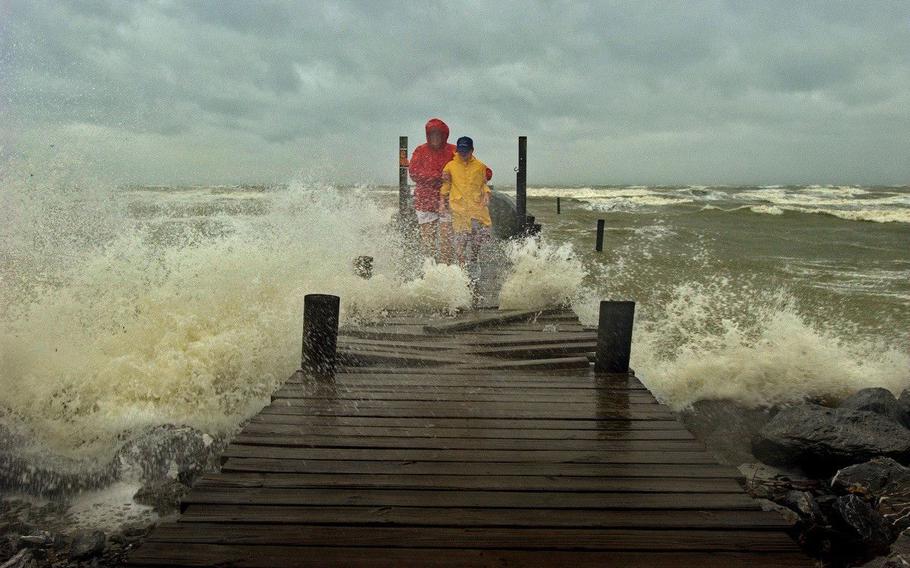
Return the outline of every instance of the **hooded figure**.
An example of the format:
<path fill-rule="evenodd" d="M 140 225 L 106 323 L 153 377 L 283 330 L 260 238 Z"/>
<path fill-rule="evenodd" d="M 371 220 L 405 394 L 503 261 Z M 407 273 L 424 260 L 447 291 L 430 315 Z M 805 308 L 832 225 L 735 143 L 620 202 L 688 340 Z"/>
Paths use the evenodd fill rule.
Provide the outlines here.
<path fill-rule="evenodd" d="M 439 189 L 442 183 L 442 169 L 453 157 L 455 153 L 455 146 L 447 142 L 449 135 L 449 128 L 443 121 L 437 118 L 432 118 L 427 122 L 425 127 L 427 143 L 419 145 L 414 151 L 409 163 L 408 171 L 411 178 L 416 184 L 414 191 L 416 212 L 436 212 L 439 199 Z"/>

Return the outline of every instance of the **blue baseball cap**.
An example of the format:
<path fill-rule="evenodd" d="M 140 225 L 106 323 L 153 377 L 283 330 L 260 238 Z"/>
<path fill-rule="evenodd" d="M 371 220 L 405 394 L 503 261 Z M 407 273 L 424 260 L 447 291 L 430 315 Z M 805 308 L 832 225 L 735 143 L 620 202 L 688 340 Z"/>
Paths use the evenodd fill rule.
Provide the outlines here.
<path fill-rule="evenodd" d="M 467 153 L 474 149 L 473 141 L 470 137 L 464 136 L 457 139 L 456 147 L 457 153 Z"/>

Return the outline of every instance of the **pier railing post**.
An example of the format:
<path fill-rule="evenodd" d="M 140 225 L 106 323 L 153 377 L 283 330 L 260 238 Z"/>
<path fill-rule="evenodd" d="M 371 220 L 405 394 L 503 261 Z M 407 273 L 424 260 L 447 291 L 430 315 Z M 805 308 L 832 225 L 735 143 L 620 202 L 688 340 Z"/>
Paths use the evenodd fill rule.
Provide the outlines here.
<path fill-rule="evenodd" d="M 599 218 L 597 221 L 596 238 L 595 251 L 600 252 L 603 250 L 603 240 L 604 234 L 605 220 Z"/>
<path fill-rule="evenodd" d="M 556 210 L 557 214 L 561 214 L 561 204 L 560 197 L 556 197 Z"/>
<path fill-rule="evenodd" d="M 307 294 L 304 301 L 303 341 L 302 350 L 301 367 L 303 371 L 322 377 L 333 377 L 335 369 L 340 301 L 339 296 L 320 294 Z"/>
<path fill-rule="evenodd" d="M 627 373 L 629 370 L 635 303 L 634 301 L 600 301 L 597 339 L 597 347 L 595 365 L 595 371 L 605 373 Z"/>
<path fill-rule="evenodd" d="M 526 193 L 527 173 L 527 136 L 519 136 L 518 141 L 518 164 L 516 180 L 516 214 L 519 232 L 523 235 L 527 222 L 527 197 Z"/>
<path fill-rule="evenodd" d="M 408 176 L 408 136 L 399 136 L 399 218 L 403 221 L 407 218 L 409 197 Z"/>

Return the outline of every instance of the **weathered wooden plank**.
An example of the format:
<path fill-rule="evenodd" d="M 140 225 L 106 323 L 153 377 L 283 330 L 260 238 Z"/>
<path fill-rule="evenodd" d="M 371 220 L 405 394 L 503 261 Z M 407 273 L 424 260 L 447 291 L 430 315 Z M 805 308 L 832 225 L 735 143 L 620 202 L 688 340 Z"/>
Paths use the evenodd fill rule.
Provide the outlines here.
<path fill-rule="evenodd" d="M 758 567 L 790 568 L 812 566 L 804 559 L 787 553 L 687 552 L 555 551 L 518 551 L 512 550 L 367 548 L 250 546 L 234 545 L 186 544 L 177 547 L 165 542 L 150 542 L 134 554 L 130 561 L 131 566 L 230 566 L 238 568 L 274 568 L 278 566 L 290 568 L 335 566 L 358 567 L 371 567 L 384 566 L 432 568 L 473 566 L 478 567 L 535 567 L 570 566 L 578 568 L 602 568 L 606 566 L 641 567 L 653 568 L 666 567 L 697 566 L 701 568 Z"/>
<path fill-rule="evenodd" d="M 279 435 L 274 434 L 258 435 L 244 432 L 233 439 L 232 444 L 260 446 L 342 448 L 438 449 L 511 450 L 570 450 L 603 451 L 705 451 L 705 446 L 697 440 L 572 440 L 516 439 L 454 438 L 366 437 L 357 436 Z"/>
<path fill-rule="evenodd" d="M 469 389 L 447 388 L 424 388 L 393 390 L 378 390 L 358 389 L 325 391 L 317 389 L 289 386 L 280 389 L 273 394 L 272 399 L 339 400 L 426 401 L 485 402 L 557 402 L 588 403 L 595 402 L 601 397 L 607 400 L 621 400 L 637 404 L 658 404 L 654 397 L 645 392 L 635 391 L 602 392 L 594 393 L 587 391 L 578 392 L 536 389 L 530 392 L 519 389 L 509 389 L 515 392 L 499 392 L 493 391 L 473 392 Z"/>
<path fill-rule="evenodd" d="M 327 425 L 318 426 L 312 425 L 282 424 L 250 422 L 242 430 L 243 435 L 337 436 L 386 437 L 425 438 L 463 438 L 531 440 L 695 440 L 692 434 L 681 428 L 669 430 L 605 430 L 595 431 L 589 430 L 527 429 L 505 428 L 500 429 L 466 428 L 450 428 L 430 426 L 417 428 L 390 426 L 372 427 Z"/>
<path fill-rule="evenodd" d="M 548 310 L 525 310 L 519 311 L 501 310 L 491 313 L 481 313 L 480 315 L 465 317 L 448 322 L 432 323 L 424 325 L 424 331 L 430 334 L 442 334 L 459 332 L 481 328 L 497 326 L 514 322 L 531 319 L 546 312 Z"/>
<path fill-rule="evenodd" d="M 576 355 L 585 355 L 596 348 L 596 342 L 589 342 L 534 343 L 509 346 L 490 346 L 471 348 L 466 348 L 466 353 L 484 357 L 508 358 L 539 359 L 557 356 Z"/>
<path fill-rule="evenodd" d="M 150 541 L 190 544 L 208 543 L 213 544 L 259 545 L 416 548 L 462 548 L 481 549 L 500 548 L 522 550 L 562 550 L 713 551 L 794 552 L 799 549 L 789 536 L 781 532 L 750 530 L 737 531 L 711 530 L 695 530 L 611 529 L 599 530 L 581 529 L 499 528 L 489 527 L 478 529 L 435 527 L 360 527 L 297 525 L 263 525 L 249 524 L 229 525 L 202 523 L 171 523 L 161 524 L 150 537 Z"/>
<path fill-rule="evenodd" d="M 477 526 L 610 528 L 761 529 L 784 529 L 790 527 L 777 513 L 754 510 L 622 510 L 564 509 L 463 508 L 346 506 L 342 507 L 300 506 L 284 506 L 197 504 L 188 507 L 180 521 L 187 522 L 297 524 L 336 524 L 458 526 Z"/>
<path fill-rule="evenodd" d="M 641 408 L 624 409 L 615 407 L 572 409 L 568 408 L 536 409 L 523 408 L 509 409 L 498 409 L 494 407 L 477 407 L 437 406 L 417 408 L 397 406 L 393 407 L 371 406 L 338 405 L 331 407 L 319 407 L 312 405 L 298 405 L 276 404 L 262 410 L 261 415 L 341 416 L 405 417 L 429 419 L 452 418 L 505 419 L 588 419 L 639 420 L 670 419 L 674 415 L 659 407 L 655 409 Z"/>
<path fill-rule="evenodd" d="M 644 386 L 628 386 L 608 384 L 599 385 L 589 381 L 564 382 L 557 380 L 549 382 L 515 380 L 511 381 L 486 381 L 476 378 L 463 378 L 451 379 L 447 376 L 432 380 L 416 380 L 401 379 L 402 375 L 378 373 L 368 377 L 359 377 L 350 380 L 346 375 L 336 376 L 334 387 L 340 390 L 355 390 L 359 388 L 383 387 L 404 390 L 408 387 L 423 388 L 462 388 L 466 389 L 479 388 L 499 389 L 503 388 L 524 389 L 546 389 L 550 391 L 569 391 L 573 390 L 594 391 L 591 395 L 596 397 L 596 391 L 608 395 L 614 392 L 620 393 L 624 390 L 648 393 Z M 299 381 L 294 380 L 285 382 L 287 387 L 309 387 L 315 384 L 311 381 Z M 322 388 L 329 388 L 333 383 L 326 383 Z"/>
<path fill-rule="evenodd" d="M 590 362 L 586 356 L 568 356 L 559 358 L 539 359 L 495 361 L 484 361 L 478 358 L 465 362 L 459 366 L 464 368 L 477 369 L 504 370 L 549 369 L 586 369 L 590 366 Z"/>
<path fill-rule="evenodd" d="M 342 449 L 312 448 L 263 447 L 232 444 L 223 453 L 224 458 L 236 457 L 305 460 L 409 461 L 465 462 L 578 463 L 693 464 L 712 464 L 716 461 L 704 451 L 646 451 L 626 450 L 604 451 L 540 450 L 474 450 L 384 449 L 346 448 Z"/>
<path fill-rule="evenodd" d="M 431 490 L 320 488 L 283 488 L 261 487 L 227 488 L 200 487 L 195 489 L 182 500 L 182 506 L 198 504 L 303 506 L 380 506 L 454 508 L 476 507 L 483 508 L 547 509 L 626 510 L 761 510 L 756 502 L 744 493 L 647 493 L 524 491 Z"/>
<path fill-rule="evenodd" d="M 547 476 L 681 478 L 717 478 L 742 479 L 742 475 L 736 468 L 715 464 L 642 464 L 612 463 L 608 464 L 493 462 L 479 462 L 381 461 L 334 460 L 303 460 L 264 458 L 229 458 L 222 467 L 223 472 L 305 473 L 420 475 L 457 475 L 490 476 L 504 475 L 523 476 L 543 475 Z"/>
<path fill-rule="evenodd" d="M 311 416 L 288 414 L 259 414 L 251 419 L 252 423 L 309 425 L 331 426 L 329 425 L 372 427 L 449 427 L 479 429 L 493 429 L 498 428 L 540 430 L 588 430 L 596 432 L 600 431 L 649 430 L 686 430 L 676 419 L 632 420 L 604 418 L 588 419 L 554 419 L 538 418 L 522 419 L 498 418 L 434 417 L 430 420 L 412 417 L 342 416 Z"/>
<path fill-rule="evenodd" d="M 376 474 L 301 474 L 222 473 L 204 475 L 193 487 L 198 488 L 243 488 L 252 487 L 297 488 L 317 487 L 328 488 L 360 488 L 464 490 L 539 491 L 584 491 L 654 493 L 742 493 L 742 488 L 736 479 L 722 478 L 655 478 L 507 475 L 490 476 L 468 475 L 398 475 Z"/>
<path fill-rule="evenodd" d="M 646 412 L 652 415 L 675 416 L 667 408 L 649 400 L 641 402 L 631 400 L 626 397 L 613 397 L 602 400 L 587 398 L 557 402 L 549 400 L 538 401 L 530 400 L 498 400 L 484 401 L 405 399 L 342 398 L 302 398 L 298 397 L 286 398 L 282 397 L 273 399 L 272 407 L 303 407 L 325 409 L 345 409 L 353 407 L 364 409 L 376 408 L 387 409 L 430 409 L 443 412 L 463 410 L 469 408 L 479 412 L 485 409 L 505 411 L 511 409 L 533 412 L 537 410 L 547 410 L 560 413 L 567 412 L 592 414 L 612 410 L 619 412 L 641 413 Z"/>

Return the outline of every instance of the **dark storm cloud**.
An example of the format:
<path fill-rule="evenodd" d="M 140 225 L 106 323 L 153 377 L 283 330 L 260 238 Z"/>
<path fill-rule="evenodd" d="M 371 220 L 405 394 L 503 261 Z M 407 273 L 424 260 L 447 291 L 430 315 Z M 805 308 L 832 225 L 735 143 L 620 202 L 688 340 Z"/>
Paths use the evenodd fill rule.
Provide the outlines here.
<path fill-rule="evenodd" d="M 907 183 L 906 137 L 910 131 L 910 8 L 906 2 L 595 2 L 450 2 L 424 5 L 408 2 L 73 2 L 61 3 L 0 0 L 7 21 L 1 32 L 3 92 L 22 147 L 54 135 L 91 149 L 135 179 L 188 181 L 281 180 L 298 170 L 321 169 L 347 181 L 393 181 L 396 135 L 408 134 L 420 141 L 423 121 L 438 114 L 451 123 L 454 136 L 469 132 L 478 140 L 478 152 L 500 172 L 498 183 L 510 182 L 517 134 L 530 136 L 531 181 L 582 183 L 639 182 L 836 182 Z"/>

